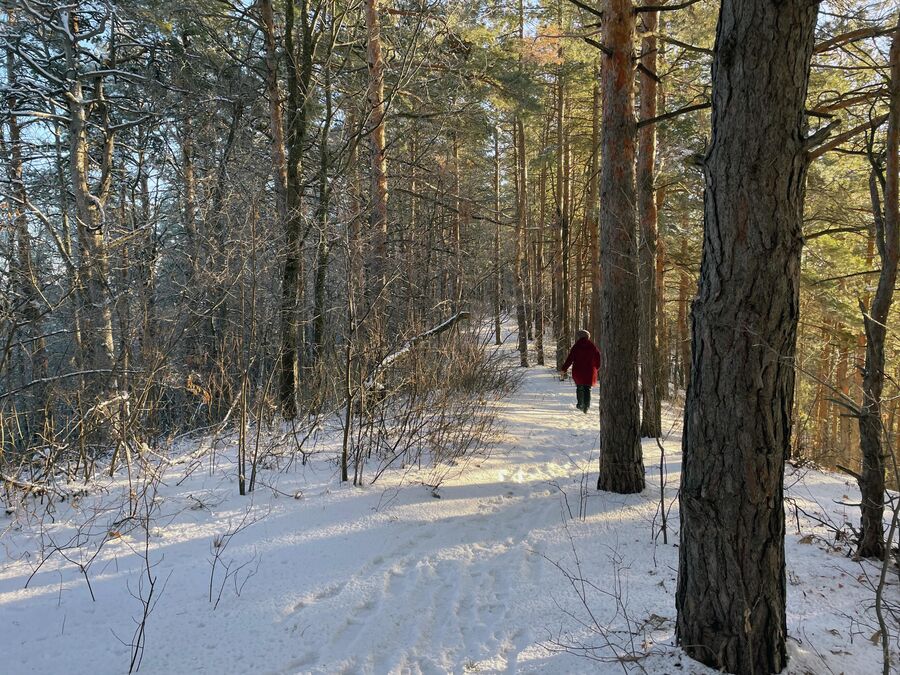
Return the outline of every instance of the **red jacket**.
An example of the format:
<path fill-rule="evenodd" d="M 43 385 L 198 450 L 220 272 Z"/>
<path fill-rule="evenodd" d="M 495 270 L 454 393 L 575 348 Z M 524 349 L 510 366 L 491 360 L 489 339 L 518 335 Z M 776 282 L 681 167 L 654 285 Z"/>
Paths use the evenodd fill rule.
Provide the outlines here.
<path fill-rule="evenodd" d="M 576 342 L 572 347 L 565 362 L 560 369 L 565 371 L 572 366 L 572 377 L 576 385 L 585 385 L 592 386 L 598 383 L 597 375 L 601 357 L 599 350 L 589 338 L 583 337 Z"/>

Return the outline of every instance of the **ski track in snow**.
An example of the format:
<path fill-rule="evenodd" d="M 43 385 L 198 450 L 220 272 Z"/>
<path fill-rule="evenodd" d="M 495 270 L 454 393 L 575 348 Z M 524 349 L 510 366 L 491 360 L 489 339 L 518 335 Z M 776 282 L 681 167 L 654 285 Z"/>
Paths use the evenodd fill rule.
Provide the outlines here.
<path fill-rule="evenodd" d="M 414 480 L 428 475 L 390 471 L 376 485 L 359 488 L 337 485 L 334 464 L 322 458 L 284 473 L 266 472 L 263 479 L 289 495 L 301 489 L 303 499 L 291 499 L 261 487 L 252 498 L 238 497 L 233 475 L 201 465 L 184 480 L 185 465 L 169 469 L 151 539 L 151 558 L 161 591 L 148 623 L 141 673 L 580 673 L 619 673 L 636 667 L 615 659 L 630 652 L 649 653 L 639 664 L 649 673 L 712 673 L 674 648 L 677 501 L 669 514 L 669 545 L 656 536 L 660 454 L 654 440 L 644 441 L 648 486 L 642 495 L 623 496 L 596 492 L 597 417 L 575 411 L 574 385 L 559 381 L 552 369 L 540 367 L 527 370 L 521 387 L 500 405 L 505 430 L 488 458 L 473 458 L 437 489 L 438 498 Z M 89 570 L 95 603 L 77 567 L 54 555 L 24 588 L 38 561 L 37 525 L 22 507 L 6 517 L 0 542 L 0 646 L 4 655 L 1 670 L 10 673 L 127 673 L 135 617 L 140 615 L 141 537 L 133 532 L 109 541 Z M 829 542 L 827 532 L 801 515 L 802 542 L 791 514 L 787 524 L 790 673 L 880 673 L 880 649 L 867 639 L 873 631 L 872 595 L 857 578 L 875 567 L 852 562 Z M 790 469 L 786 481 L 804 511 L 855 522 L 857 514 L 832 502 L 857 498 L 855 487 L 841 477 L 814 472 L 798 476 Z M 118 478 L 76 507 L 62 506 L 45 531 L 63 542 L 100 502 L 113 505 L 124 487 Z M 213 538 L 234 528 L 250 509 L 250 524 L 223 550 L 212 595 L 222 594 L 216 608 L 209 598 Z M 675 497 L 680 467 L 680 439 L 675 432 L 667 439 L 667 503 Z M 597 630 L 560 567 L 577 576 L 576 551 Z M 115 518 L 101 513 L 96 530 L 101 540 Z M 221 586 L 223 564 L 239 571 Z M 584 479 L 586 518 L 577 518 Z M 584 646 L 596 661 L 571 652 Z M 335 443 L 322 442 L 332 458 Z M 678 411 L 667 411 L 670 425 Z"/>

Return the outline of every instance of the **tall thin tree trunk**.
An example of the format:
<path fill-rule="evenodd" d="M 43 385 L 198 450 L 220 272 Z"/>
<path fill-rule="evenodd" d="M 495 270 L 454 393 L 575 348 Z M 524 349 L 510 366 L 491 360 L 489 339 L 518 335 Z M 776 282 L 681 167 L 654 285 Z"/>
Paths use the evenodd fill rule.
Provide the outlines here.
<path fill-rule="evenodd" d="M 545 349 L 544 345 L 546 300 L 545 295 L 545 247 L 546 225 L 546 197 L 547 169 L 546 162 L 541 162 L 536 198 L 539 206 L 538 225 L 536 232 L 535 263 L 535 299 L 534 324 L 536 361 L 538 365 L 545 365 Z M 546 147 L 547 128 L 545 124 L 542 130 L 542 146 Z"/>
<path fill-rule="evenodd" d="M 331 249 L 329 226 L 329 214 L 331 191 L 329 180 L 329 168 L 330 164 L 329 143 L 333 113 L 331 74 L 330 64 L 326 63 L 323 67 L 324 72 L 323 93 L 325 106 L 323 123 L 320 131 L 319 148 L 318 197 L 316 208 L 316 221 L 319 232 L 319 237 L 317 245 L 314 290 L 313 351 L 316 360 L 320 359 L 322 347 L 326 342 L 326 288 Z"/>
<path fill-rule="evenodd" d="M 804 111 L 818 5 L 804 0 L 722 0 L 713 59 L 712 140 L 705 159 L 706 184 L 703 253 L 698 297 L 693 305 L 693 361 L 684 417 L 683 468 L 680 498 L 681 537 L 677 595 L 676 638 L 690 656 L 714 668 L 743 675 L 781 672 L 786 664 L 786 633 L 783 476 L 790 443 L 802 241 L 802 214 L 807 168 Z"/>
<path fill-rule="evenodd" d="M 452 218 L 452 237 L 453 271 L 451 287 L 451 296 L 456 311 L 460 311 L 462 299 L 462 258 L 461 241 L 462 219 L 461 180 L 461 172 L 458 132 L 453 131 L 452 136 L 454 191 L 454 212 Z"/>
<path fill-rule="evenodd" d="M 851 464 L 850 453 L 850 417 L 845 414 L 839 414 L 837 418 L 837 431 L 836 435 L 838 451 L 837 460 L 846 465 Z M 850 393 L 849 360 L 849 346 L 843 338 L 840 344 L 836 375 L 836 384 L 843 396 L 849 399 Z"/>
<path fill-rule="evenodd" d="M 418 309 L 418 301 L 421 293 L 422 281 L 426 275 L 419 269 L 423 259 L 422 251 L 423 243 L 418 237 L 414 237 L 411 233 L 417 231 L 419 219 L 418 176 L 418 146 L 416 130 L 413 130 L 409 142 L 409 159 L 410 171 L 409 182 L 410 186 L 409 205 L 409 219 L 406 252 L 408 283 L 408 305 L 407 318 L 411 325 L 415 325 L 417 321 Z"/>
<path fill-rule="evenodd" d="M 827 450 L 829 441 L 828 432 L 829 421 L 828 416 L 828 399 L 831 394 L 829 382 L 830 378 L 832 346 L 830 340 L 830 332 L 828 328 L 828 319 L 821 328 L 820 351 L 817 366 L 816 381 L 817 385 L 816 399 L 812 419 L 812 431 L 814 435 L 814 448 L 819 453 L 823 453 Z"/>
<path fill-rule="evenodd" d="M 501 166 L 499 143 L 499 129 L 495 126 L 493 134 L 494 156 L 494 174 L 493 179 L 494 201 L 494 216 L 495 222 L 493 248 L 493 300 L 495 344 L 499 346 L 502 342 L 501 329 L 501 307 L 502 273 L 500 258 L 501 216 L 500 170 Z"/>
<path fill-rule="evenodd" d="M 367 46 L 367 58 L 369 79 L 367 95 L 370 118 L 368 125 L 369 129 L 371 172 L 371 196 L 370 226 L 374 239 L 374 257 L 370 282 L 374 282 L 376 287 L 369 290 L 379 295 L 383 295 L 382 290 L 387 283 L 388 191 L 385 127 L 384 67 L 381 43 L 380 0 L 365 0 L 364 5 L 366 24 Z M 379 317 L 376 312 L 375 321 L 383 321 L 385 317 Z"/>
<path fill-rule="evenodd" d="M 602 139 L 600 193 L 601 264 L 603 271 L 601 317 L 599 345 L 602 358 L 600 372 L 600 465 L 598 489 L 622 493 L 641 492 L 644 487 L 644 469 L 640 439 L 640 416 L 638 395 L 639 293 L 637 269 L 635 193 L 635 124 L 633 98 L 633 42 L 635 26 L 634 8 L 630 0 L 607 0 L 604 6 L 604 42 L 608 51 L 603 55 L 602 78 Z"/>
<path fill-rule="evenodd" d="M 879 203 L 878 184 L 874 168 L 870 177 L 870 189 L 876 228 L 876 242 L 881 262 L 881 269 L 877 288 L 868 311 L 862 307 L 866 340 L 865 366 L 863 372 L 863 395 L 859 420 L 860 443 L 863 461 L 859 484 L 862 496 L 860 541 L 857 552 L 860 557 L 884 557 L 883 521 L 885 480 L 885 460 L 883 446 L 882 396 L 885 377 L 885 342 L 887 327 L 898 270 L 898 256 L 900 252 L 900 198 L 897 193 L 900 186 L 900 124 L 900 22 L 897 23 L 890 51 L 891 71 L 889 94 L 889 109 L 883 191 L 883 212 Z"/>
<path fill-rule="evenodd" d="M 109 293 L 109 261 L 105 230 L 106 226 L 105 207 L 111 184 L 111 164 L 113 157 L 113 134 L 108 125 L 108 112 L 103 93 L 102 81 L 98 81 L 92 94 L 93 106 L 105 119 L 103 126 L 106 130 L 101 155 L 101 174 L 99 187 L 92 191 L 88 181 L 91 174 L 87 116 L 88 108 L 83 92 L 83 83 L 77 75 L 68 79 L 67 83 L 70 182 L 74 198 L 81 266 L 79 273 L 82 301 L 82 366 L 96 373 L 87 377 L 89 400 L 103 398 L 119 387 L 114 375 L 115 355 L 112 314 L 112 299 Z M 74 11 L 61 11 L 61 21 L 65 21 L 72 37 L 64 41 L 67 69 L 72 73 L 79 73 L 79 26 Z"/>
<path fill-rule="evenodd" d="M 659 357 L 657 331 L 657 306 L 656 267 L 657 245 L 657 213 L 654 174 L 656 154 L 656 124 L 648 124 L 638 130 L 638 151 L 636 171 L 638 215 L 640 224 L 639 231 L 639 259 L 641 323 L 640 338 L 640 370 L 642 407 L 641 426 L 641 437 L 659 437 L 661 433 L 661 403 L 659 395 Z M 640 119 L 651 119 L 657 115 L 657 89 L 654 77 L 657 69 L 657 39 L 655 33 L 658 23 L 659 11 L 641 12 L 641 29 L 644 34 L 641 44 L 640 62 L 645 70 L 639 71 L 640 103 Z"/>
<path fill-rule="evenodd" d="M 21 133 L 17 114 L 10 114 L 7 118 L 9 137 L 6 166 L 7 177 L 15 200 L 12 210 L 13 235 L 15 239 L 15 253 L 10 263 L 12 287 L 16 296 L 15 303 L 21 307 L 21 317 L 28 340 L 22 340 L 30 345 L 30 374 L 32 381 L 40 381 L 48 376 L 48 357 L 42 328 L 43 322 L 39 302 L 41 294 L 38 272 L 34 263 L 26 207 L 28 195 L 25 187 Z M 30 431 L 42 432 L 49 413 L 46 385 L 39 385 L 31 399 L 31 407 L 35 412 L 34 418 L 29 420 Z M 13 50 L 8 48 L 6 54 L 6 80 L 8 91 L 6 104 L 9 111 L 15 113 L 18 109 L 18 81 Z M 7 17 L 10 25 L 14 25 L 16 14 L 10 10 Z"/>
<path fill-rule="evenodd" d="M 517 176 L 516 185 L 516 214 L 514 268 L 516 288 L 516 311 L 518 331 L 518 348 L 520 355 L 520 364 L 523 368 L 528 366 L 528 330 L 526 310 L 525 244 L 528 216 L 527 185 L 527 169 L 525 131 L 521 117 L 516 117 L 514 131 L 516 147 Z"/>
<path fill-rule="evenodd" d="M 668 399 L 670 375 L 669 328 L 666 318 L 665 307 L 665 272 L 667 260 L 667 249 L 661 231 L 657 241 L 656 272 L 657 305 L 656 309 L 658 348 L 658 375 L 657 380 L 659 401 Z M 656 198 L 657 212 L 659 213 L 664 203 L 666 190 L 663 186 L 656 189 Z"/>
<path fill-rule="evenodd" d="M 565 134 L 565 84 L 561 64 L 557 68 L 556 95 L 556 194 L 554 238 L 555 242 L 554 284 L 556 289 L 556 301 L 554 309 L 554 330 L 556 338 L 556 368 L 561 367 L 571 346 L 571 341 L 568 331 L 568 298 L 569 294 L 568 281 L 569 250 L 568 239 L 568 212 Z M 562 48 L 560 47 L 558 58 L 562 58 Z"/>
<path fill-rule="evenodd" d="M 265 47 L 264 63 L 266 76 L 265 81 L 269 113 L 269 127 L 272 139 L 271 150 L 276 198 L 276 208 L 283 225 L 287 214 L 287 165 L 282 107 L 282 96 L 278 81 L 278 59 L 273 4 L 272 0 L 258 0 Z"/>
<path fill-rule="evenodd" d="M 601 278 L 600 255 L 599 214 L 600 131 L 600 111 L 601 107 L 599 74 L 599 66 L 594 69 L 593 80 L 591 143 L 591 153 L 587 211 L 589 215 L 589 226 L 591 265 L 591 271 L 590 330 L 595 341 L 599 340 L 601 329 Z"/>
<path fill-rule="evenodd" d="M 691 288 L 690 278 L 687 271 L 688 253 L 688 244 L 686 236 L 681 236 L 680 259 L 677 326 L 678 330 L 677 343 L 677 353 L 679 364 L 679 386 L 686 388 L 691 376 L 691 337 L 690 333 L 688 304 L 691 296 L 690 286 Z"/>
<path fill-rule="evenodd" d="M 524 264 L 526 235 L 528 227 L 527 170 L 526 141 L 524 124 L 520 112 L 514 117 L 514 139 L 516 163 L 516 213 L 514 271 L 516 287 L 516 309 L 518 332 L 518 347 L 521 367 L 528 367 L 528 326 L 526 312 L 526 284 Z M 524 48 L 524 0 L 518 0 L 518 32 L 519 42 Z M 523 68 L 523 61 L 520 53 L 518 67 L 520 75 Z"/>
<path fill-rule="evenodd" d="M 286 188 L 285 197 L 285 259 L 282 277 L 280 316 L 281 337 L 279 379 L 279 397 L 282 416 L 286 419 L 296 418 L 300 375 L 302 288 L 303 200 L 302 160 L 307 136 L 308 110 L 315 43 L 306 0 L 299 0 L 301 45 L 295 46 L 295 2 L 285 3 L 285 57 L 287 69 L 288 103 Z"/>
<path fill-rule="evenodd" d="M 572 153 L 568 130 L 564 128 L 564 149 L 563 180 L 564 210 L 561 233 L 563 260 L 562 270 L 563 274 L 562 280 L 564 303 L 562 309 L 563 341 L 572 343 L 573 327 L 576 311 L 573 307 L 572 260 L 572 223 L 574 210 L 571 183 Z"/>

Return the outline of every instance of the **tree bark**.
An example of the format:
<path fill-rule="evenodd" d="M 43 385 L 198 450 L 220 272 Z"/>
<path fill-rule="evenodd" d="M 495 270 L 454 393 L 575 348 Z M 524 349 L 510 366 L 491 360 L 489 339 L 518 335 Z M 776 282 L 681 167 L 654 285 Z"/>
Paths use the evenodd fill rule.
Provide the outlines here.
<path fill-rule="evenodd" d="M 463 297 L 462 249 L 461 244 L 462 234 L 463 204 L 461 196 L 461 172 L 460 151 L 458 134 L 455 130 L 452 134 L 452 140 L 454 187 L 454 211 L 452 215 L 452 241 L 453 265 L 451 289 L 451 297 L 457 312 L 461 309 Z"/>
<path fill-rule="evenodd" d="M 546 225 L 546 190 L 548 169 L 546 162 L 542 162 L 537 186 L 538 216 L 538 224 L 536 236 L 535 267 L 536 267 L 534 324 L 536 361 L 538 365 L 545 365 L 545 350 L 544 345 L 545 321 L 545 247 Z M 545 148 L 549 131 L 549 117 L 543 125 L 541 144 Z"/>
<path fill-rule="evenodd" d="M 885 376 L 885 338 L 897 275 L 900 250 L 900 200 L 897 195 L 900 184 L 900 65 L 900 22 L 898 22 L 890 49 L 891 75 L 889 93 L 889 109 L 883 191 L 883 213 L 879 204 L 877 179 L 874 168 L 869 180 L 876 228 L 876 243 L 881 262 L 881 270 L 877 288 L 868 312 L 862 306 L 866 339 L 866 353 L 863 374 L 863 396 L 859 420 L 860 443 L 862 454 L 862 469 L 859 484 L 862 495 L 860 539 L 857 554 L 862 557 L 882 558 L 885 554 L 883 517 L 885 481 L 885 457 L 882 445 L 883 425 L 881 407 Z"/>
<path fill-rule="evenodd" d="M 565 360 L 572 343 L 570 331 L 570 281 L 569 277 L 570 257 L 570 229 L 568 184 L 569 186 L 567 147 L 565 132 L 566 109 L 565 102 L 565 79 L 560 65 L 557 74 L 557 123 L 556 127 L 557 165 L 556 185 L 557 189 L 556 212 L 557 263 L 555 270 L 557 289 L 557 304 L 555 309 L 556 343 L 556 367 L 560 368 Z M 559 57 L 564 58 L 561 47 Z"/>
<path fill-rule="evenodd" d="M 326 289 L 331 250 L 328 216 L 331 196 L 331 186 L 329 180 L 330 161 L 329 146 L 329 137 L 333 116 L 333 110 L 330 62 L 323 65 L 323 77 L 324 117 L 319 135 L 318 198 L 316 208 L 316 221 L 319 237 L 317 245 L 314 290 L 313 348 L 314 358 L 318 361 L 321 356 L 322 347 L 326 342 L 327 323 L 326 318 Z"/>
<path fill-rule="evenodd" d="M 688 243 L 685 235 L 681 239 L 677 324 L 678 331 L 676 352 L 679 364 L 678 384 L 685 389 L 690 380 L 691 354 L 691 343 L 688 306 L 691 284 L 687 270 Z"/>
<path fill-rule="evenodd" d="M 300 379 L 300 337 L 301 322 L 303 217 L 302 210 L 302 159 L 305 148 L 308 120 L 308 105 L 312 76 L 315 37 L 309 19 L 307 0 L 299 0 L 300 24 L 300 45 L 295 47 L 295 2 L 285 3 L 285 56 L 287 69 L 288 103 L 287 149 L 288 153 L 286 172 L 285 257 L 282 278 L 280 317 L 281 338 L 279 380 L 279 398 L 282 416 L 286 419 L 294 419 L 297 413 L 297 397 Z"/>
<path fill-rule="evenodd" d="M 608 51 L 603 55 L 602 78 L 602 141 L 600 187 L 601 266 L 603 271 L 601 325 L 599 346 L 602 357 L 599 380 L 600 434 L 600 466 L 598 488 L 619 493 L 637 493 L 644 489 L 644 469 L 639 432 L 640 418 L 638 394 L 638 335 L 639 295 L 637 269 L 635 191 L 635 124 L 633 98 L 633 45 L 635 18 L 631 0 L 607 0 L 604 7 L 604 42 Z"/>
<path fill-rule="evenodd" d="M 370 281 L 376 283 L 376 288 L 370 289 L 379 296 L 387 281 L 388 195 L 385 125 L 384 66 L 381 45 L 380 0 L 364 0 L 367 37 L 367 52 L 369 81 L 367 93 L 369 112 L 369 131 L 371 171 L 371 198 L 370 226 L 374 240 L 374 257 Z M 375 319 L 383 318 L 376 315 Z"/>
<path fill-rule="evenodd" d="M 109 293 L 109 259 L 105 233 L 105 208 L 111 185 L 111 170 L 114 137 L 109 123 L 101 76 L 96 80 L 91 109 L 98 111 L 102 118 L 100 127 L 104 130 L 99 183 L 93 192 L 89 182 L 91 158 L 88 135 L 88 105 L 84 96 L 82 79 L 78 76 L 80 65 L 79 25 L 74 11 L 61 10 L 61 20 L 68 25 L 70 38 L 64 40 L 67 70 L 75 75 L 67 80 L 69 152 L 69 172 L 74 201 L 80 253 L 80 292 L 82 303 L 82 366 L 97 373 L 86 377 L 89 400 L 94 403 L 119 387 L 112 372 L 115 362 L 115 351 L 112 316 L 112 299 Z"/>
<path fill-rule="evenodd" d="M 34 263 L 26 207 L 28 196 L 25 186 L 21 132 L 17 114 L 9 114 L 7 118 L 9 141 L 5 159 L 7 176 L 13 196 L 19 202 L 12 206 L 12 233 L 15 239 L 16 254 L 10 259 L 10 278 L 13 291 L 16 297 L 15 304 L 21 307 L 21 318 L 31 350 L 28 360 L 31 366 L 30 373 L 32 381 L 42 380 L 48 376 L 48 356 L 42 328 L 43 323 L 40 305 L 41 292 L 38 271 Z M 28 420 L 29 432 L 41 433 L 49 414 L 49 405 L 46 386 L 40 386 L 31 399 L 31 407 L 35 413 L 34 418 Z M 7 102 L 8 110 L 12 113 L 19 111 L 18 82 L 13 49 L 8 47 L 6 54 Z M 7 18 L 10 26 L 15 26 L 16 14 L 9 9 Z"/>
<path fill-rule="evenodd" d="M 666 318 L 665 307 L 665 273 L 667 258 L 667 251 L 664 237 L 660 231 L 657 242 L 656 271 L 656 300 L 657 304 L 656 311 L 658 351 L 658 374 L 657 378 L 658 392 L 658 399 L 662 401 L 668 398 L 670 375 L 669 329 Z M 665 198 L 666 189 L 660 186 L 656 191 L 656 205 L 658 214 L 662 208 Z"/>
<path fill-rule="evenodd" d="M 493 135 L 494 155 L 494 170 L 493 179 L 494 201 L 494 216 L 495 222 L 493 248 L 493 300 L 494 322 L 495 344 L 499 346 L 502 342 L 501 329 L 501 307 L 502 273 L 500 262 L 501 213 L 500 170 L 501 166 L 499 144 L 499 129 L 495 127 Z"/>
<path fill-rule="evenodd" d="M 831 394 L 829 383 L 831 372 L 831 360 L 832 348 L 828 326 L 829 321 L 825 318 L 825 324 L 821 327 L 820 350 L 817 362 L 816 385 L 816 397 L 812 420 L 812 431 L 814 439 L 813 447 L 820 457 L 825 455 L 828 449 L 829 441 L 828 429 L 829 423 L 828 414 L 829 410 L 828 399 Z"/>
<path fill-rule="evenodd" d="M 518 333 L 518 348 L 520 355 L 520 367 L 528 367 L 528 344 L 527 339 L 528 329 L 526 311 L 526 283 L 524 257 L 525 236 L 527 229 L 528 206 L 527 197 L 527 171 L 526 148 L 524 125 L 520 117 L 516 117 L 514 131 L 516 147 L 516 157 L 517 169 L 516 192 L 517 214 L 515 232 L 514 272 L 516 287 L 516 310 Z"/>
<path fill-rule="evenodd" d="M 600 75 L 599 67 L 595 69 L 593 80 L 591 143 L 591 155 L 587 211 L 589 215 L 589 233 L 591 252 L 591 289 L 590 312 L 590 328 L 595 342 L 599 340 L 601 331 L 601 278 L 600 255 L 599 212 L 600 132 Z"/>
<path fill-rule="evenodd" d="M 542 222 L 536 232 L 534 247 L 534 282 L 534 305 L 533 312 L 535 357 L 537 365 L 545 365 L 544 336 L 545 325 L 544 310 L 544 228 Z"/>
<path fill-rule="evenodd" d="M 282 97 L 278 81 L 278 65 L 274 13 L 272 0 L 258 0 L 265 47 L 265 56 L 264 61 L 266 77 L 265 82 L 269 113 L 269 125 L 272 138 L 271 150 L 273 166 L 273 176 L 275 184 L 276 204 L 277 211 L 283 223 L 287 213 L 286 193 L 287 189 L 287 163 L 285 147 L 282 107 Z"/>
<path fill-rule="evenodd" d="M 526 312 L 526 284 L 524 264 L 525 251 L 524 251 L 528 217 L 526 142 L 524 124 L 519 110 L 514 119 L 514 140 L 516 164 L 516 212 L 514 270 L 516 289 L 516 309 L 518 333 L 518 346 L 521 367 L 528 367 L 528 326 Z M 518 0 L 518 23 L 519 43 L 524 47 L 524 0 Z M 522 57 L 520 53 L 518 64 L 518 69 L 521 76 L 523 65 Z"/>
<path fill-rule="evenodd" d="M 786 665 L 785 571 L 783 489 L 784 461 L 789 453 L 799 299 L 802 211 L 808 162 L 804 134 L 804 110 L 818 5 L 804 0 L 722 0 L 713 65 L 712 140 L 705 159 L 704 237 L 699 292 L 693 308 L 692 366 L 684 417 L 683 470 L 680 498 L 681 538 L 677 595 L 677 639 L 690 656 L 714 668 L 745 675 L 780 672 Z"/>
<path fill-rule="evenodd" d="M 654 175 L 656 152 L 656 124 L 647 124 L 638 131 L 638 151 L 636 171 L 638 215 L 639 221 L 639 259 L 641 324 L 640 337 L 640 373 L 642 406 L 641 437 L 661 437 L 661 403 L 659 395 L 659 357 L 657 329 L 657 306 L 656 267 L 657 245 L 657 214 Z M 655 34 L 658 23 L 659 11 L 640 13 L 641 29 L 644 34 L 641 44 L 640 62 L 644 69 L 639 71 L 640 119 L 651 119 L 657 115 L 657 83 L 649 73 L 656 74 L 657 62 L 657 40 Z"/>

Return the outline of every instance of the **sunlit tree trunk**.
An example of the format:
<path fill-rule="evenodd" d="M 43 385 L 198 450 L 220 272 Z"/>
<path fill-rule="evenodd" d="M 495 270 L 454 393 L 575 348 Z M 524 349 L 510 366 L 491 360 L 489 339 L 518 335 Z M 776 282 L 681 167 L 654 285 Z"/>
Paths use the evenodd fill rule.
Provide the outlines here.
<path fill-rule="evenodd" d="M 369 116 L 368 124 L 370 147 L 371 195 L 370 226 L 374 242 L 374 254 L 370 282 L 376 285 L 371 291 L 378 294 L 387 283 L 388 191 L 385 126 L 384 64 L 382 54 L 380 14 L 380 0 L 364 0 L 364 7 L 366 24 L 368 72 L 369 78 L 367 93 Z"/>
<path fill-rule="evenodd" d="M 656 124 L 648 124 L 638 129 L 638 149 L 636 174 L 639 227 L 640 322 L 640 371 L 642 410 L 641 421 L 641 437 L 659 437 L 661 433 L 661 403 L 659 395 L 659 350 L 657 332 L 657 304 L 656 267 L 657 245 L 657 213 L 654 170 L 656 158 Z M 641 13 L 641 29 L 644 34 L 641 43 L 640 62 L 644 69 L 639 72 L 640 119 L 647 120 L 655 117 L 657 112 L 657 89 L 655 77 L 657 66 L 657 40 L 655 33 L 658 23 L 659 11 Z"/>
<path fill-rule="evenodd" d="M 598 489 L 622 493 L 641 492 L 644 487 L 644 469 L 640 439 L 640 417 L 638 387 L 639 303 L 635 195 L 635 131 L 633 88 L 633 43 L 635 28 L 634 8 L 630 0 L 607 0 L 604 6 L 604 41 L 607 52 L 603 55 L 602 78 L 602 139 L 600 189 L 601 264 L 603 271 L 599 347 L 602 356 L 599 383 L 600 431 L 600 466 Z"/>
<path fill-rule="evenodd" d="M 705 157 L 704 240 L 698 296 L 693 305 L 692 366 L 684 417 L 676 636 L 685 653 L 715 669 L 746 675 L 781 672 L 787 663 L 786 634 L 783 479 L 790 443 L 802 241 L 803 204 L 808 163 L 804 111 L 818 5 L 804 0 L 722 0 L 712 70 L 712 140 Z"/>
<path fill-rule="evenodd" d="M 112 299 L 109 293 L 109 258 L 106 237 L 107 216 L 105 209 L 111 186 L 114 136 L 110 127 L 102 80 L 99 76 L 90 95 L 92 108 L 98 112 L 103 141 L 99 154 L 101 164 L 99 183 L 93 191 L 90 185 L 91 161 L 88 134 L 88 106 L 80 77 L 74 76 L 67 80 L 69 159 L 69 173 L 75 208 L 80 256 L 79 274 L 82 317 L 81 349 L 83 367 L 93 372 L 85 377 L 89 400 L 106 397 L 119 386 L 113 372 L 115 360 L 112 313 Z M 69 28 L 69 37 L 63 41 L 68 72 L 78 74 L 80 67 L 79 25 L 74 11 L 62 10 L 59 15 Z"/>

